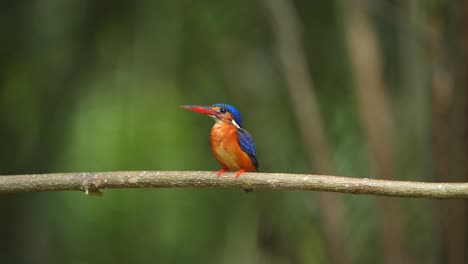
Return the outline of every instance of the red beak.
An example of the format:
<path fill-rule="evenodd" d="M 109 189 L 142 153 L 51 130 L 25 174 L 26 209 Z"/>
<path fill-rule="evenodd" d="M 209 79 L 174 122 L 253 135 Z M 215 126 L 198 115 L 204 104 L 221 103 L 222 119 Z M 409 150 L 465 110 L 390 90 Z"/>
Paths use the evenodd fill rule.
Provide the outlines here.
<path fill-rule="evenodd" d="M 212 110 L 211 107 L 200 106 L 196 105 L 181 105 L 180 107 L 185 109 L 191 111 L 202 114 L 209 115 L 216 115 L 216 111 Z"/>

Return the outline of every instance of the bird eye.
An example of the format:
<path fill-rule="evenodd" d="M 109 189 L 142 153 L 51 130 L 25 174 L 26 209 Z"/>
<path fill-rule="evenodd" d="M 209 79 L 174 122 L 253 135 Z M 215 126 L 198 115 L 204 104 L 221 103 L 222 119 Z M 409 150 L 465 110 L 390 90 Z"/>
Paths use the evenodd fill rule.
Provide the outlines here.
<path fill-rule="evenodd" d="M 221 108 L 220 111 L 222 113 L 226 113 L 227 111 L 227 109 L 225 108 Z"/>

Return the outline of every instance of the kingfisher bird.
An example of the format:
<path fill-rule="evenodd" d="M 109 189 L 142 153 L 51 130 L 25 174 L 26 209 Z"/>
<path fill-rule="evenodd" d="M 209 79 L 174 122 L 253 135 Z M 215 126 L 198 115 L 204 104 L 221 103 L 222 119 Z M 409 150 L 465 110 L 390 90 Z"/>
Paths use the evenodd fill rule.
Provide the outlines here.
<path fill-rule="evenodd" d="M 240 113 L 234 106 L 226 104 L 215 104 L 211 106 L 185 105 L 181 105 L 182 108 L 198 113 L 207 115 L 214 119 L 215 123 L 211 129 L 209 139 L 212 153 L 222 168 L 218 171 L 217 175 L 219 178 L 224 171 L 237 171 L 234 178 L 238 178 L 243 172 L 253 172 L 258 170 L 258 162 L 256 158 L 256 152 L 251 135 L 247 131 L 243 129 Z"/>

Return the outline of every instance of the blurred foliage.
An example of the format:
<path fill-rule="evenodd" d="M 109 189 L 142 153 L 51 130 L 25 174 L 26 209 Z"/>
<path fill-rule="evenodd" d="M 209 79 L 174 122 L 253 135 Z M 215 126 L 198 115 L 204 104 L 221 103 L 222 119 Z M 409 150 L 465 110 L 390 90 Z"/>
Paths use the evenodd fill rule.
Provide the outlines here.
<path fill-rule="evenodd" d="M 261 171 L 307 173 L 316 172 L 308 163 L 297 129 L 297 122 L 314 122 L 314 120 L 296 120 L 288 99 L 288 92 L 277 56 L 267 14 L 260 1 L 138 1 L 43 0 L 39 1 L 5 1 L 0 4 L 0 22 L 2 44 L 0 48 L 0 135 L 3 140 L 0 149 L 0 174 L 81 171 L 144 170 L 217 170 L 219 166 L 211 155 L 207 138 L 212 120 L 178 109 L 181 104 L 231 103 L 241 110 L 245 128 L 254 136 Z M 7 195 L 0 198 L 2 238 L 1 247 L 1 263 L 326 263 L 325 246 L 320 228 L 316 194 L 307 192 L 257 191 L 249 195 L 237 190 L 184 189 L 149 189 L 145 190 L 109 190 L 101 197 L 91 197 L 78 192 L 67 192 Z M 341 11 L 334 1 L 300 1 L 295 1 L 304 28 L 304 41 L 327 132 L 332 144 L 332 151 L 336 174 L 359 177 L 370 177 L 367 167 L 366 139 L 360 128 L 343 31 Z M 346 240 L 355 263 L 377 263 L 380 255 L 376 235 L 375 197 L 340 195 L 345 198 L 348 230 Z M 392 102 L 397 102 L 406 94 L 398 88 L 401 81 L 398 36 L 402 26 L 393 15 L 398 14 L 398 1 L 378 0 L 369 11 L 379 32 L 385 64 L 385 79 Z M 404 199 L 404 207 L 410 249 L 421 263 L 437 263 L 439 244 L 433 202 Z M 411 163 L 427 159 L 414 152 L 401 158 L 401 179 L 430 180 L 430 174 L 414 174 Z M 452 14 L 448 1 L 430 1 L 440 3 L 436 8 Z M 396 123 L 397 129 L 404 129 L 404 122 Z"/>

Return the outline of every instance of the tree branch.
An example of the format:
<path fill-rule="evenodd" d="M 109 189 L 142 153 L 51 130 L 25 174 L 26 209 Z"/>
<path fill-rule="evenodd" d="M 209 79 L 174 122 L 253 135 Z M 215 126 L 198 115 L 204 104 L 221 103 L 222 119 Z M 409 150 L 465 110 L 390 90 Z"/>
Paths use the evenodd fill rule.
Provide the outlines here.
<path fill-rule="evenodd" d="M 81 190 L 87 193 L 98 193 L 101 189 L 118 188 L 162 188 L 191 187 L 257 189 L 286 190 L 306 190 L 361 194 L 384 196 L 428 198 L 440 199 L 457 198 L 468 199 L 468 183 L 437 183 L 383 180 L 306 174 L 268 173 L 244 173 L 236 180 L 233 173 L 225 173 L 218 179 L 215 172 L 205 171 L 124 171 L 122 172 L 97 172 L 75 173 L 34 174 L 26 175 L 10 175 L 0 176 L 0 194 L 8 193 L 75 190 Z"/>

